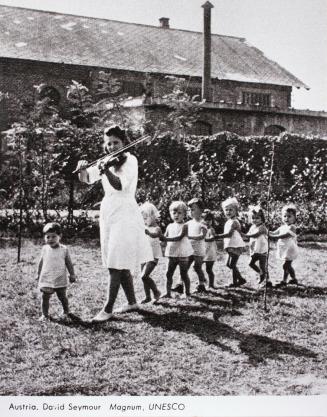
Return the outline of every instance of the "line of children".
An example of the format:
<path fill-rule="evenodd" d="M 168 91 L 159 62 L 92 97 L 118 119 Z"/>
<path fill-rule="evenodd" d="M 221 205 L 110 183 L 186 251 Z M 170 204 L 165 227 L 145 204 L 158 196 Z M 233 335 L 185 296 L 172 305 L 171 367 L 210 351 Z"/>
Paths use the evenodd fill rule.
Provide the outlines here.
<path fill-rule="evenodd" d="M 201 267 L 204 261 L 209 280 L 209 288 L 215 289 L 213 267 L 217 257 L 216 239 L 224 238 L 224 248 L 228 255 L 227 266 L 232 272 L 232 282 L 228 287 L 238 287 L 246 283 L 236 265 L 240 256 L 244 251 L 245 243 L 242 238 L 250 239 L 250 267 L 259 274 L 259 283 L 266 282 L 267 286 L 272 287 L 267 271 L 268 241 L 268 231 L 265 225 L 265 216 L 261 207 L 252 207 L 250 211 L 252 226 L 246 234 L 242 233 L 240 223 L 237 217 L 239 206 L 235 197 L 226 199 L 222 204 L 222 208 L 227 219 L 224 228 L 224 233 L 216 234 L 214 228 L 214 217 L 210 210 L 205 210 L 202 214 L 203 206 L 199 199 L 192 199 L 188 205 L 191 209 L 192 220 L 185 222 L 187 214 L 187 205 L 181 201 L 175 201 L 171 203 L 169 210 L 172 221 L 167 227 L 164 235 L 158 225 L 159 213 L 153 204 L 145 203 L 140 207 L 145 223 L 145 232 L 149 238 L 153 254 L 153 260 L 142 265 L 142 279 L 144 286 L 145 298 L 141 303 L 147 303 L 152 300 L 151 295 L 152 290 L 155 301 L 159 300 L 161 294 L 156 284 L 150 275 L 158 264 L 158 260 L 162 255 L 160 240 L 166 241 L 165 255 L 168 259 L 166 278 L 166 293 L 162 298 L 171 298 L 173 276 L 178 265 L 182 282 L 174 289 L 181 293 L 185 290 L 186 299 L 190 297 L 190 279 L 188 275 L 188 271 L 192 263 L 199 279 L 198 292 L 205 291 L 205 277 Z M 62 235 L 60 225 L 56 223 L 47 223 L 43 230 L 45 244 L 42 249 L 38 269 L 39 288 L 42 294 L 41 309 L 42 313 L 40 320 L 49 319 L 49 302 L 52 294 L 56 293 L 63 307 L 63 318 L 68 319 L 70 313 L 66 291 L 68 284 L 66 269 L 69 271 L 69 282 L 75 282 L 76 278 L 73 265 L 69 253 L 68 248 L 60 243 Z M 269 232 L 269 237 L 277 239 L 277 258 L 283 260 L 283 280 L 275 287 L 284 287 L 288 284 L 298 284 L 292 263 L 298 255 L 298 250 L 295 225 L 296 219 L 296 208 L 292 205 L 286 205 L 282 211 L 282 217 L 283 225 L 273 232 Z M 287 281 L 289 275 L 291 280 Z"/>

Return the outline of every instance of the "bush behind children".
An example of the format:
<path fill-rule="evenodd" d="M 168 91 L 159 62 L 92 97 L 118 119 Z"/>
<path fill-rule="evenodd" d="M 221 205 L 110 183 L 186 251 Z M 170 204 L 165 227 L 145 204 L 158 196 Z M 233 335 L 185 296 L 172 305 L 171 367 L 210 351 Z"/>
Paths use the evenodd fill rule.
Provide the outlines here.
<path fill-rule="evenodd" d="M 213 213 L 204 207 L 203 202 L 195 197 L 186 204 L 182 201 L 173 201 L 169 207 L 171 222 L 163 233 L 159 225 L 160 213 L 154 205 L 148 202 L 141 205 L 140 210 L 143 216 L 145 231 L 152 249 L 153 260 L 141 265 L 141 277 L 144 287 L 145 297 L 141 304 L 157 303 L 160 298 L 172 299 L 172 292 L 176 292 L 187 301 L 191 300 L 191 283 L 188 272 L 192 264 L 198 278 L 197 292 L 201 293 L 206 292 L 206 279 L 203 269 L 203 265 L 208 276 L 209 288 L 216 289 L 213 267 L 218 255 L 216 241 L 222 238 L 227 256 L 226 266 L 231 270 L 232 279 L 228 287 L 233 288 L 240 287 L 246 283 L 237 266 L 239 258 L 245 251 L 246 244 L 244 240 L 249 241 L 250 257 L 248 266 L 258 274 L 258 284 L 272 287 L 268 272 L 268 259 L 269 245 L 268 238 L 277 239 L 277 259 L 283 261 L 282 280 L 275 286 L 281 288 L 289 284 L 298 285 L 293 264 L 298 255 L 296 231 L 296 207 L 291 204 L 284 206 L 281 213 L 282 225 L 275 230 L 269 232 L 265 224 L 265 214 L 263 208 L 259 206 L 250 207 L 248 213 L 251 226 L 247 233 L 242 232 L 240 222 L 238 218 L 239 204 L 234 196 L 223 201 L 222 206 L 226 219 L 223 233 L 217 234 L 215 230 L 215 219 Z M 66 292 L 68 284 L 67 273 L 68 269 L 70 283 L 75 282 L 76 278 L 68 248 L 60 243 L 62 235 L 60 225 L 56 223 L 47 223 L 43 230 L 45 244 L 42 249 L 38 269 L 39 288 L 41 292 L 41 321 L 49 319 L 49 304 L 52 294 L 56 293 L 63 307 L 63 318 L 69 320 L 70 312 Z M 167 259 L 166 278 L 166 292 L 162 295 L 151 275 L 163 254 L 160 241 L 166 244 L 165 255 Z M 173 275 L 178 266 L 180 274 L 180 282 L 173 288 Z M 187 221 L 188 209 L 192 220 Z M 138 303 L 133 310 L 139 308 Z"/>

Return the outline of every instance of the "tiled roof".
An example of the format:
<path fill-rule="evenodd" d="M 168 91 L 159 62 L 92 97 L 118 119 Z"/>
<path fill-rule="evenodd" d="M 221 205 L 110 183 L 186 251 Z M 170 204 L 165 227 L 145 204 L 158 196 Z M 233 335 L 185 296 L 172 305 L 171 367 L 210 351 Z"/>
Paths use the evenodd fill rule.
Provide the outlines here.
<path fill-rule="evenodd" d="M 4 57 L 107 68 L 189 76 L 202 76 L 202 50 L 203 44 L 202 33 L 183 30 L 171 29 L 116 21 L 54 13 L 0 5 L 0 57 Z M 276 63 L 270 60 L 258 49 L 250 45 L 242 38 L 212 34 L 212 78 L 249 82 L 303 87 L 308 88 L 302 82 Z"/>

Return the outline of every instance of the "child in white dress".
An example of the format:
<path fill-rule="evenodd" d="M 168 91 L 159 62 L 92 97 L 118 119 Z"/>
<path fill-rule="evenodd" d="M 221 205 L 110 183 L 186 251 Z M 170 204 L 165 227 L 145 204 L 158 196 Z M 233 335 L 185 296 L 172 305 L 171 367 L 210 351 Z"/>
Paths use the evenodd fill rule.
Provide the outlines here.
<path fill-rule="evenodd" d="M 218 234 L 217 237 L 224 238 L 224 248 L 228 254 L 226 266 L 232 270 L 232 278 L 233 280 L 229 287 L 238 287 L 247 282 L 241 275 L 237 267 L 237 264 L 239 257 L 244 251 L 245 244 L 241 236 L 241 226 L 239 220 L 237 219 L 238 209 L 238 203 L 237 199 L 233 197 L 234 198 L 229 198 L 222 203 L 222 207 L 224 211 L 224 213 L 228 220 L 226 221 L 223 234 Z"/>
<path fill-rule="evenodd" d="M 202 217 L 203 205 L 202 201 L 197 198 L 194 198 L 188 202 L 188 206 L 190 209 L 192 219 L 187 222 L 188 230 L 188 239 L 189 239 L 193 249 L 193 253 L 189 259 L 189 269 L 193 262 L 194 264 L 194 270 L 198 276 L 199 282 L 197 288 L 197 292 L 206 292 L 205 284 L 206 280 L 202 268 L 202 266 L 205 254 L 205 241 L 204 241 L 207 231 L 205 226 L 202 221 Z M 183 292 L 183 283 L 181 282 L 172 290 L 182 294 Z"/>
<path fill-rule="evenodd" d="M 217 259 L 217 247 L 215 235 L 215 231 L 213 227 L 214 221 L 214 215 L 210 210 L 206 209 L 202 216 L 204 224 L 207 228 L 207 232 L 205 238 L 205 252 L 204 261 L 209 279 L 209 288 L 215 289 L 217 288 L 214 283 L 214 278 L 215 278 L 214 274 L 213 269 L 214 264 Z"/>
<path fill-rule="evenodd" d="M 296 221 L 296 207 L 292 205 L 288 205 L 283 207 L 282 211 L 282 215 L 283 225 L 279 227 L 276 231 L 269 233 L 269 236 L 278 239 L 277 246 L 277 258 L 284 261 L 283 268 L 284 272 L 282 281 L 275 286 L 278 287 L 284 287 L 287 285 L 287 279 L 290 274 L 291 279 L 288 283 L 297 285 L 298 283 L 297 278 L 296 280 L 295 272 L 292 266 L 292 262 L 297 258 L 298 254 L 298 249 L 296 231 L 295 223 Z"/>
<path fill-rule="evenodd" d="M 252 207 L 249 213 L 252 224 L 248 232 L 244 236 L 250 239 L 250 252 L 251 260 L 249 265 L 253 270 L 259 274 L 259 284 L 263 283 L 266 278 L 267 280 L 267 285 L 271 286 L 268 275 L 267 267 L 268 245 L 268 231 L 265 225 L 265 217 L 262 208 L 258 207 Z M 255 264 L 259 261 L 259 267 Z"/>
<path fill-rule="evenodd" d="M 160 257 L 162 257 L 162 251 L 159 237 L 160 238 L 162 235 L 161 229 L 158 225 L 158 220 L 160 216 L 159 212 L 155 206 L 148 202 L 146 202 L 140 206 L 141 213 L 142 213 L 145 225 L 145 232 L 148 237 L 151 246 L 154 259 L 141 266 L 142 270 L 142 279 L 144 287 L 145 293 L 145 299 L 140 303 L 144 304 L 152 301 L 151 296 L 151 290 L 152 290 L 155 300 L 159 300 L 161 294 L 152 278 L 151 279 L 150 275 L 153 271 L 157 265 Z"/>
<path fill-rule="evenodd" d="M 69 253 L 68 248 L 60 243 L 60 240 L 62 235 L 60 225 L 57 223 L 47 223 L 43 229 L 44 239 L 46 244 L 42 247 L 41 255 L 38 266 L 38 286 L 42 294 L 41 308 L 42 312 L 40 320 L 45 320 L 49 318 L 49 301 L 53 293 L 55 292 L 62 305 L 63 309 L 63 314 L 62 318 L 69 319 L 69 306 L 66 291 L 68 284 L 66 269 L 70 273 L 69 279 L 70 283 L 75 282 L 76 278 L 73 265 Z"/>
<path fill-rule="evenodd" d="M 169 207 L 170 215 L 174 223 L 169 224 L 162 239 L 167 242 L 165 253 L 165 256 L 168 257 L 168 265 L 166 274 L 167 280 L 167 291 L 163 298 L 171 298 L 172 285 L 174 272 L 177 266 L 179 266 L 181 278 L 185 286 L 185 293 L 188 298 L 190 295 L 190 280 L 188 276 L 189 258 L 193 253 L 192 246 L 187 236 L 188 234 L 188 226 L 184 222 L 187 211 L 187 207 L 185 203 L 181 201 L 173 201 Z"/>

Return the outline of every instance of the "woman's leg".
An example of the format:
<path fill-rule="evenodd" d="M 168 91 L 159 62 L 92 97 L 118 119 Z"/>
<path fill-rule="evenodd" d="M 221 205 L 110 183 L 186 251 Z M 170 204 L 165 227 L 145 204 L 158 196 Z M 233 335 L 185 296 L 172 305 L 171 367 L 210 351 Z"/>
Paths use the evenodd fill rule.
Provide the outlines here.
<path fill-rule="evenodd" d="M 215 276 L 213 271 L 214 261 L 206 261 L 205 263 L 206 267 L 206 271 L 208 275 L 209 281 L 209 287 L 211 288 L 215 288 L 214 281 Z"/>
<path fill-rule="evenodd" d="M 131 305 L 136 304 L 136 300 L 134 288 L 133 277 L 130 271 L 131 270 L 122 270 L 121 283 L 122 286 L 129 305 Z"/>
<path fill-rule="evenodd" d="M 185 290 L 186 296 L 190 296 L 190 280 L 188 275 L 189 263 L 187 260 L 180 260 L 179 262 L 179 266 L 181 278 L 185 286 Z"/>
<path fill-rule="evenodd" d="M 108 287 L 108 295 L 106 303 L 104 307 L 104 311 L 107 313 L 112 313 L 114 304 L 117 297 L 121 282 L 121 279 L 122 271 L 110 268 L 109 270 L 110 280 Z"/>
<path fill-rule="evenodd" d="M 55 290 L 58 298 L 59 299 L 61 303 L 63 308 L 64 314 L 69 314 L 69 308 L 68 299 L 66 293 L 66 288 L 59 288 Z"/>
<path fill-rule="evenodd" d="M 171 292 L 173 279 L 173 275 L 178 264 L 178 259 L 179 258 L 169 257 L 167 270 L 166 274 L 167 282 L 166 287 L 167 291 L 166 293 L 166 297 L 171 297 Z"/>

